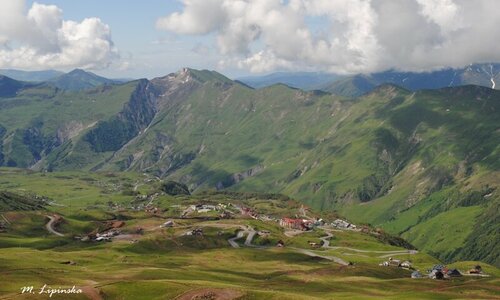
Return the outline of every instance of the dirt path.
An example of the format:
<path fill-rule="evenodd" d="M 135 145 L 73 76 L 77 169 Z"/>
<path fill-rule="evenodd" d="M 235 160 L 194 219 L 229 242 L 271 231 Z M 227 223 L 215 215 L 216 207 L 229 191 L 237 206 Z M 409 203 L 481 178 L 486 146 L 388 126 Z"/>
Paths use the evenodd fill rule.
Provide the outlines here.
<path fill-rule="evenodd" d="M 317 257 L 329 260 L 342 265 L 347 266 L 348 264 L 347 262 L 340 258 L 333 256 L 329 256 L 319 255 L 310 250 L 299 248 L 292 247 L 289 249 L 292 249 L 300 253 L 313 257 Z"/>
<path fill-rule="evenodd" d="M 203 289 L 198 289 L 189 291 L 173 299 L 176 300 L 197 300 L 208 299 L 227 300 L 231 300 L 240 298 L 245 295 L 243 292 L 237 290 L 229 289 L 201 288 Z"/>
<path fill-rule="evenodd" d="M 92 286 L 84 286 L 81 288 L 83 292 L 89 299 L 94 300 L 103 300 L 103 299 L 98 289 Z"/>
<path fill-rule="evenodd" d="M 54 229 L 54 224 L 60 221 L 61 219 L 61 217 L 56 215 L 56 216 L 47 215 L 45 216 L 49 218 L 49 222 L 45 226 L 48 231 L 53 234 L 59 236 L 63 237 L 65 235 L 59 232 Z"/>
<path fill-rule="evenodd" d="M 325 230 L 326 236 L 320 238 L 323 242 L 323 243 L 322 247 L 325 248 L 333 250 L 344 249 L 360 253 L 370 253 L 385 254 L 378 257 L 383 258 L 385 258 L 397 255 L 406 255 L 408 254 L 413 255 L 418 253 L 418 251 L 416 250 L 391 250 L 387 251 L 379 250 L 365 250 L 352 248 L 348 247 L 334 246 L 330 246 L 330 240 L 333 235 L 332 233 Z"/>
<path fill-rule="evenodd" d="M 414 255 L 418 253 L 418 251 L 416 250 L 409 250 L 405 251 L 402 251 L 398 253 L 395 253 L 383 255 L 379 256 L 379 258 L 388 258 L 392 256 L 401 255 Z"/>

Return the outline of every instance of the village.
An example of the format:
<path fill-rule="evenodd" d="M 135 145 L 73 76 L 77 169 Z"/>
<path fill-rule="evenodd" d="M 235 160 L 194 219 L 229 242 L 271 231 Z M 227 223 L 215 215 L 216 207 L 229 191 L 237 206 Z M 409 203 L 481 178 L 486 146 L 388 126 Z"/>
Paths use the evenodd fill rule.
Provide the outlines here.
<path fill-rule="evenodd" d="M 322 254 L 332 250 L 339 251 L 350 251 L 362 257 L 372 253 L 389 259 L 378 264 L 379 267 L 404 269 L 409 271 L 409 278 L 429 278 L 439 280 L 444 280 L 464 276 L 475 276 L 486 277 L 479 264 L 466 271 L 461 271 L 456 268 L 449 268 L 439 264 L 424 272 L 415 268 L 409 256 L 419 253 L 415 250 L 368 250 L 342 246 L 334 246 L 330 245 L 335 236 L 342 232 L 377 236 L 381 234 L 380 229 L 375 229 L 365 225 L 357 225 L 340 218 L 334 218 L 330 221 L 311 214 L 308 208 L 303 205 L 297 206 L 294 213 L 287 211 L 279 213 L 257 209 L 248 203 L 236 202 L 216 202 L 207 200 L 182 204 L 172 204 L 167 207 L 161 205 L 158 200 L 162 196 L 160 192 L 149 195 L 138 195 L 138 200 L 128 209 L 145 214 L 152 220 L 158 220 L 151 223 L 156 225 L 139 226 L 129 227 L 126 220 L 120 220 L 104 222 L 93 231 L 84 235 L 74 236 L 74 239 L 84 242 L 93 242 L 97 243 L 118 241 L 136 243 L 142 239 L 144 235 L 171 229 L 179 236 L 198 238 L 204 238 L 207 233 L 206 229 L 210 227 L 219 228 L 215 235 L 220 237 L 225 236 L 227 240 L 227 246 L 232 248 L 249 247 L 256 249 L 285 248 L 313 257 L 317 257 L 335 262 L 341 265 L 354 265 L 354 263 L 335 256 Z M 263 228 L 257 230 L 254 225 L 242 225 L 244 220 L 252 220 L 280 228 L 279 238 L 274 231 Z M 322 232 L 325 235 L 310 239 L 302 246 L 287 244 L 295 238 L 305 234 L 318 234 Z M 55 234 L 62 235 L 53 228 L 63 221 L 60 216 L 49 216 L 50 221 L 47 225 L 47 229 Z M 110 204 L 108 208 L 123 211 L 126 207 Z M 275 241 L 270 244 L 254 244 L 254 240 L 267 241 Z M 395 254 L 408 256 L 405 260 L 394 258 Z M 0 230 L 6 227 L 6 222 L 2 220 Z M 237 229 L 232 233 L 226 230 L 231 228 Z"/>

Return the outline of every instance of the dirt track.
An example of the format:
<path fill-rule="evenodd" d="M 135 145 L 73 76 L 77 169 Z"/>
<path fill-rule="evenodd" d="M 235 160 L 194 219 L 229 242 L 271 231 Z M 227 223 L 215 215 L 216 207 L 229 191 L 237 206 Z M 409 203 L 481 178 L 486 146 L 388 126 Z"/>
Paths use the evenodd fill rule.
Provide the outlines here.
<path fill-rule="evenodd" d="M 53 234 L 59 236 L 63 237 L 65 235 L 55 230 L 54 227 L 55 223 L 56 223 L 60 222 L 61 218 L 62 217 L 55 215 L 57 216 L 45 215 L 49 218 L 49 222 L 45 226 L 48 231 Z"/>
<path fill-rule="evenodd" d="M 205 299 L 228 300 L 232 300 L 240 298 L 245 295 L 242 291 L 235 290 L 231 289 L 223 289 L 205 288 L 189 291 L 175 298 L 175 300 L 192 300 Z"/>

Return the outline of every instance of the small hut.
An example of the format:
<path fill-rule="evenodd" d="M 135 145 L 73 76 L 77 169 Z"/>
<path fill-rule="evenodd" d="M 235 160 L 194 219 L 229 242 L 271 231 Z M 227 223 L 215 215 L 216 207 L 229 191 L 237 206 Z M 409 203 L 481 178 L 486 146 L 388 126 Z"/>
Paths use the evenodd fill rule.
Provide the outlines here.
<path fill-rule="evenodd" d="M 418 271 L 414 271 L 413 273 L 412 271 L 411 278 L 421 278 L 423 277 L 421 273 Z"/>
<path fill-rule="evenodd" d="M 448 276 L 451 277 L 461 277 L 462 275 L 456 268 L 448 271 Z"/>
<path fill-rule="evenodd" d="M 444 273 L 440 270 L 435 269 L 429 274 L 429 278 L 434 279 L 440 280 L 444 279 Z"/>

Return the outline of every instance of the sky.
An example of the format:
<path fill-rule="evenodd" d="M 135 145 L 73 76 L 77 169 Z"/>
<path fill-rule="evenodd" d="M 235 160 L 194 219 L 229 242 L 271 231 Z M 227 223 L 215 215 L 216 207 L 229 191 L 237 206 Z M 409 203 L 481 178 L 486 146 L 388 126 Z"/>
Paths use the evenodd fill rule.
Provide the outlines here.
<path fill-rule="evenodd" d="M 462 67 L 471 63 L 500 62 L 500 1 L 494 0 L 174 0 L 0 0 L 0 68 L 31 70 L 56 69 L 66 71 L 76 68 L 82 68 L 112 78 L 137 78 L 162 76 L 185 67 L 216 70 L 232 77 L 281 71 L 317 71 L 344 74 L 367 73 L 393 69 L 408 71 L 427 71 L 449 67 Z"/>

